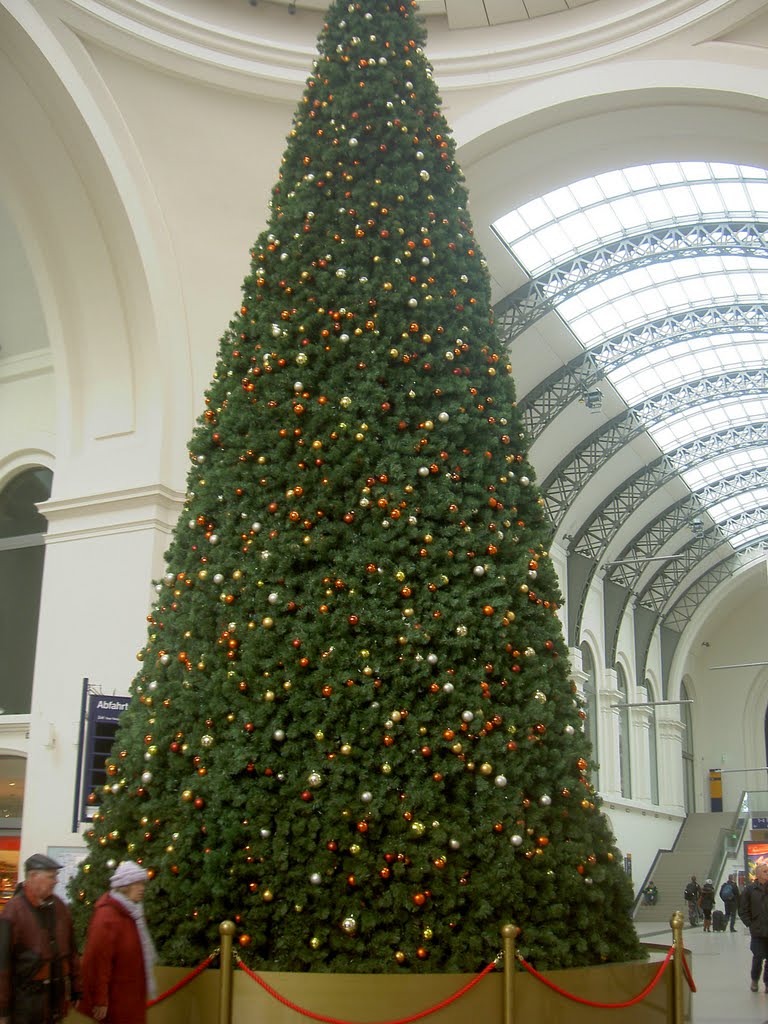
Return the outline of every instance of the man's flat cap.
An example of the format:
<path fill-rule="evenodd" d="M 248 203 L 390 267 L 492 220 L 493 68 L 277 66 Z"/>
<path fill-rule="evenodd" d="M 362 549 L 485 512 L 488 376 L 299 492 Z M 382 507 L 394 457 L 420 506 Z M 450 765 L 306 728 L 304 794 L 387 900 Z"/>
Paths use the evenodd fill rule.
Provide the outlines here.
<path fill-rule="evenodd" d="M 30 856 L 25 862 L 25 868 L 26 872 L 37 871 L 57 871 L 61 869 L 62 865 L 46 855 L 41 853 L 37 853 Z"/>

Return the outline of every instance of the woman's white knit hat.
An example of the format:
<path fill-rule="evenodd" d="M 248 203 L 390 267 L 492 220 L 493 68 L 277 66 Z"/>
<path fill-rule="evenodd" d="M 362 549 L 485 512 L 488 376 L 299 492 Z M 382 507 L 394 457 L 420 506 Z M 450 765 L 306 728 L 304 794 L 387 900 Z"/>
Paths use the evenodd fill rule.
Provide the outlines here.
<path fill-rule="evenodd" d="M 110 879 L 110 889 L 125 887 L 137 882 L 146 882 L 148 877 L 147 871 L 135 862 L 131 861 L 120 862 Z"/>

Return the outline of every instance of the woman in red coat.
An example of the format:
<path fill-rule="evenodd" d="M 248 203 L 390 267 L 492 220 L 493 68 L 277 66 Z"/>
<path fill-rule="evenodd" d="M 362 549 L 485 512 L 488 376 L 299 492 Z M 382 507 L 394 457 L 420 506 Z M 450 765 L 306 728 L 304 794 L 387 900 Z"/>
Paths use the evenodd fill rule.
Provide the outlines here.
<path fill-rule="evenodd" d="M 127 861 L 118 865 L 110 881 L 110 892 L 103 895 L 97 901 L 89 927 L 82 962 L 82 997 L 77 1008 L 82 1013 L 106 1024 L 146 1024 L 146 1003 L 156 994 L 154 979 L 155 950 L 147 927 L 142 903 L 147 877 L 147 871 L 134 862 Z"/>

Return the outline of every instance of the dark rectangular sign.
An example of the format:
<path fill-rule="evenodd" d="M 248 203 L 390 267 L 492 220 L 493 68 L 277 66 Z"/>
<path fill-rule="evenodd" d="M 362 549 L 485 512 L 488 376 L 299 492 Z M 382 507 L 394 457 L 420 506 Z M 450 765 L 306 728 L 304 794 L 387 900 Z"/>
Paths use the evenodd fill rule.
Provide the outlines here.
<path fill-rule="evenodd" d="M 87 716 L 87 729 L 85 751 L 85 764 L 81 800 L 81 821 L 90 821 L 99 802 L 98 797 L 107 781 L 105 762 L 110 755 L 121 714 L 130 703 L 130 698 L 121 696 L 108 696 L 90 693 L 88 697 Z M 88 798 L 91 793 L 96 793 L 96 800 L 90 803 Z"/>

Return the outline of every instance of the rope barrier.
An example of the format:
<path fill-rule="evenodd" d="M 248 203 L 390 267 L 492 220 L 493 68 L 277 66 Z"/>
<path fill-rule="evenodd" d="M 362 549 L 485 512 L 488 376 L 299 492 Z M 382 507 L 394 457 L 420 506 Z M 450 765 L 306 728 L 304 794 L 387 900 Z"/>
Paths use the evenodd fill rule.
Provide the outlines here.
<path fill-rule="evenodd" d="M 578 1003 L 596 1008 L 614 1009 L 630 1007 L 640 1002 L 653 990 L 660 980 L 664 972 L 668 967 L 674 953 L 674 947 L 670 947 L 664 960 L 652 980 L 638 995 L 626 1001 L 617 1003 L 605 1003 L 593 1001 L 572 994 L 563 989 L 542 975 L 518 953 L 517 958 L 528 972 L 554 991 L 568 999 Z"/>
<path fill-rule="evenodd" d="M 695 993 L 697 989 L 684 953 L 682 954 L 682 967 L 688 984 L 691 991 Z"/>
<path fill-rule="evenodd" d="M 281 995 L 266 982 L 251 970 L 240 958 L 236 956 L 237 966 L 270 995 L 285 1006 L 302 1015 L 325 1024 L 351 1024 L 330 1016 L 321 1015 L 299 1006 Z M 475 986 L 491 971 L 496 967 L 498 962 L 494 961 L 486 966 L 482 971 L 456 992 L 433 1006 L 409 1016 L 397 1019 L 393 1021 L 381 1022 L 381 1024 L 410 1024 L 442 1009 L 463 996 Z"/>
<path fill-rule="evenodd" d="M 220 950 L 215 950 L 191 972 L 170 988 L 146 1004 L 148 1009 L 160 1003 L 174 994 L 193 980 L 208 967 L 213 960 L 218 956 Z"/>

